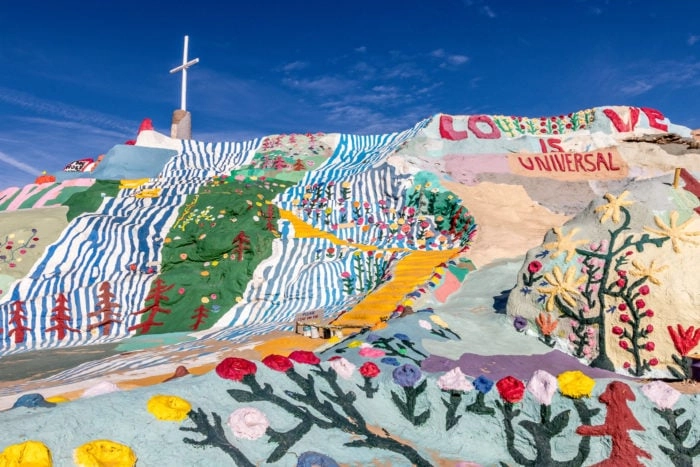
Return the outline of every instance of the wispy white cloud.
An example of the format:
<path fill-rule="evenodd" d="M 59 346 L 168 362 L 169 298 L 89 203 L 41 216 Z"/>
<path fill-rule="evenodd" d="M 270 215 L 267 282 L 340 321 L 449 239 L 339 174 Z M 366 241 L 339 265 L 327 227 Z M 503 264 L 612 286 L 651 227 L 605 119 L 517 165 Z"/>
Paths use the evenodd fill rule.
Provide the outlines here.
<path fill-rule="evenodd" d="M 458 66 L 465 64 L 469 61 L 469 57 L 464 55 L 456 54 L 448 54 L 444 49 L 440 48 L 432 51 L 428 54 L 431 57 L 436 58 L 442 60 L 439 66 L 442 68 L 446 68 Z"/>
<path fill-rule="evenodd" d="M 365 46 L 362 46 L 355 48 L 355 52 L 362 53 L 368 52 L 367 51 L 367 47 Z"/>
<path fill-rule="evenodd" d="M 654 85 L 648 82 L 640 80 L 635 81 L 622 86 L 621 92 L 627 95 L 633 96 L 642 94 L 654 88 Z"/>
<path fill-rule="evenodd" d="M 339 93 L 353 88 L 356 84 L 356 82 L 352 80 L 330 76 L 323 76 L 313 79 L 287 79 L 283 80 L 284 84 L 292 88 L 315 93 L 319 95 L 325 95 Z"/>
<path fill-rule="evenodd" d="M 80 122 L 111 129 L 132 132 L 134 124 L 110 115 L 85 109 L 51 100 L 39 98 L 31 94 L 3 87 L 0 87 L 0 101 L 10 104 L 22 109 L 34 112 L 40 115 L 59 117 L 69 121 Z"/>
<path fill-rule="evenodd" d="M 282 70 L 286 72 L 296 71 L 301 70 L 307 67 L 308 63 L 304 61 L 295 61 L 286 64 L 282 66 Z"/>
<path fill-rule="evenodd" d="M 497 15 L 495 13 L 491 8 L 490 6 L 486 5 L 485 5 L 480 8 L 481 13 L 490 18 L 496 18 Z"/>
<path fill-rule="evenodd" d="M 496 18 L 496 14 L 489 4 L 487 4 L 485 0 L 463 0 L 462 2 L 465 7 L 470 8 L 475 8 L 481 14 L 490 18 Z"/>
<path fill-rule="evenodd" d="M 700 35 L 696 35 L 690 34 L 687 40 L 687 44 L 690 46 L 692 46 L 700 41 Z"/>
<path fill-rule="evenodd" d="M 623 93 L 633 96 L 645 93 L 655 88 L 666 86 L 672 88 L 700 86 L 700 63 L 689 61 L 680 61 L 667 60 L 651 63 L 636 63 L 627 69 L 616 71 L 623 78 L 618 81 L 624 84 L 619 88 Z"/>
<path fill-rule="evenodd" d="M 0 151 L 0 162 L 11 166 L 16 168 L 28 174 L 35 175 L 37 174 L 37 168 L 9 155 L 4 153 Z"/>

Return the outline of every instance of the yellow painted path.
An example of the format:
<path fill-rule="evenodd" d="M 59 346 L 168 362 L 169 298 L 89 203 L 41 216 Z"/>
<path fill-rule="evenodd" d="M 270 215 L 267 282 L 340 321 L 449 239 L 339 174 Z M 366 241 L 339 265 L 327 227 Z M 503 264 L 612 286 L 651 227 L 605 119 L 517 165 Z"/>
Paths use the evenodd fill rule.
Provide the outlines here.
<path fill-rule="evenodd" d="M 435 272 L 442 272 L 438 266 L 459 253 L 459 249 L 435 251 L 410 250 L 399 248 L 379 250 L 372 246 L 346 242 L 332 234 L 317 229 L 306 223 L 287 210 L 280 210 L 280 217 L 292 223 L 296 238 L 324 238 L 339 246 L 345 245 L 363 250 L 392 251 L 411 251 L 395 265 L 393 278 L 368 295 L 353 308 L 334 320 L 332 324 L 353 328 L 373 327 L 386 320 L 398 305 L 412 305 L 411 300 L 404 298 L 419 286 L 428 282 Z M 288 337 L 279 337 L 254 348 L 261 354 L 261 358 L 271 353 L 287 354 L 293 347 L 297 349 L 305 348 L 310 350 L 326 342 L 293 334 Z"/>

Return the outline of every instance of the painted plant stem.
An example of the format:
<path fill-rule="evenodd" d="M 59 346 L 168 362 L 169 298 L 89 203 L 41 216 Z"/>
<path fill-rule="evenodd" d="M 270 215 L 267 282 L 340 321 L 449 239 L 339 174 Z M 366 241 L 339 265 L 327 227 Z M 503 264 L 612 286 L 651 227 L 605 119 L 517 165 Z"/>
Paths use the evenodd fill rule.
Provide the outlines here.
<path fill-rule="evenodd" d="M 691 421 L 692 417 L 688 419 L 679 426 L 678 419 L 685 413 L 685 409 L 681 408 L 673 410 L 669 408 L 663 409 L 654 408 L 653 410 L 663 418 L 668 426 L 659 426 L 657 428 L 666 439 L 671 443 L 672 447 L 659 445 L 659 449 L 665 453 L 671 460 L 674 466 L 678 467 L 693 466 L 693 458 L 700 456 L 700 439 L 692 447 L 685 447 L 684 444 L 690 432 L 692 425 Z"/>
<path fill-rule="evenodd" d="M 195 410 L 191 410 L 188 414 L 189 419 L 195 424 L 195 427 L 180 427 L 180 431 L 186 431 L 203 434 L 205 438 L 198 441 L 191 438 L 184 438 L 183 441 L 188 444 L 198 447 L 204 447 L 208 446 L 220 448 L 233 459 L 235 465 L 245 467 L 254 467 L 255 465 L 247 459 L 247 457 L 226 438 L 222 425 L 220 416 L 212 412 L 213 424 L 210 423 L 207 416 L 201 408 Z"/>

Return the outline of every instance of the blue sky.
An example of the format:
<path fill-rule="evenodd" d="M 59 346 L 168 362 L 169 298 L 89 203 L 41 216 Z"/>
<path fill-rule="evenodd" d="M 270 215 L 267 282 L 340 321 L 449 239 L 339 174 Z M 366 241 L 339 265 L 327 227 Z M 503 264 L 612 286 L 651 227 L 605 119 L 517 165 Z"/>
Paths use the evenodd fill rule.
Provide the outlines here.
<path fill-rule="evenodd" d="M 105 153 L 113 146 L 134 138 L 142 118 L 152 118 L 156 130 L 169 135 L 172 111 L 180 105 L 180 76 L 168 72 L 181 62 L 184 35 L 190 36 L 190 58 L 199 57 L 201 62 L 189 70 L 187 108 L 193 113 L 193 138 L 207 141 L 242 140 L 278 133 L 309 132 L 380 133 L 404 130 L 434 113 L 508 115 L 534 117 L 558 115 L 601 105 L 651 106 L 663 112 L 672 122 L 694 128 L 700 127 L 700 1 L 573 0 L 556 2 L 475 0 L 271 1 L 232 2 L 204 0 L 193 2 L 137 1 L 43 1 L 3 2 L 0 14 L 0 188 L 31 183 L 41 171 L 56 172 L 72 161 Z"/>

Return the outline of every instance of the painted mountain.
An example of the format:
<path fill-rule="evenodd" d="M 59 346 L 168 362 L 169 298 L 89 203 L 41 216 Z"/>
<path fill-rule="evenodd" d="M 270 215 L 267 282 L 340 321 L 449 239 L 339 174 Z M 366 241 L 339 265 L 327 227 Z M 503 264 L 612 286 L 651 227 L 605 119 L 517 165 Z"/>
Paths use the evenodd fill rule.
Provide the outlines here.
<path fill-rule="evenodd" d="M 145 119 L 135 139 L 96 158 L 70 162 L 63 172 L 38 177 L 35 184 L 0 190 L 0 410 L 0 465 L 535 465 L 700 465 L 700 430 L 691 421 L 700 406 L 694 379 L 700 379 L 700 247 L 700 144 L 691 129 L 673 124 L 659 110 L 614 105 L 554 117 L 468 116 L 435 115 L 404 131 L 384 135 L 288 134 L 241 142 L 180 140 L 161 135 Z"/>

